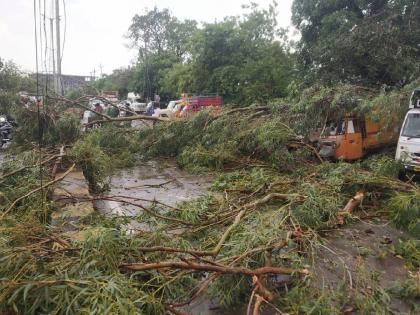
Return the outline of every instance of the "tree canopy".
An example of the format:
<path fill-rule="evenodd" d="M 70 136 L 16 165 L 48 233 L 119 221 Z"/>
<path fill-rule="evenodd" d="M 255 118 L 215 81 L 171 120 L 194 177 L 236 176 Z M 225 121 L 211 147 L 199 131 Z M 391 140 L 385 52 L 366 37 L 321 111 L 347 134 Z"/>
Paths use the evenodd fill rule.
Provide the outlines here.
<path fill-rule="evenodd" d="M 138 50 L 137 61 L 126 74 L 116 72 L 101 81 L 102 86 L 117 89 L 125 95 L 130 89 L 151 98 L 158 93 L 163 101 L 178 98 L 181 93 L 200 94 L 218 93 L 229 103 L 245 105 L 253 103 L 266 103 L 273 99 L 298 95 L 292 93 L 314 85 L 333 86 L 339 84 L 359 85 L 372 87 L 391 86 L 401 87 L 416 79 L 420 70 L 420 1 L 414 0 L 294 0 L 292 8 L 292 22 L 302 36 L 294 44 L 286 39 L 287 31 L 277 26 L 277 4 L 274 0 L 266 9 L 254 3 L 242 6 L 242 15 L 225 17 L 212 23 L 199 23 L 193 20 L 179 20 L 167 9 L 154 9 L 134 16 L 127 35 L 132 47 Z"/>
<path fill-rule="evenodd" d="M 337 82 L 360 83 L 375 85 L 388 84 L 386 85 L 404 84 L 411 80 L 418 73 L 419 67 L 420 19 L 420 2 L 415 0 L 295 0 L 293 4 L 293 22 L 300 32 L 302 37 L 298 45 L 299 64 L 308 82 L 320 80 L 328 84 Z"/>
<path fill-rule="evenodd" d="M 292 64 L 283 41 L 284 30 L 277 28 L 276 13 L 277 5 L 274 1 L 266 10 L 255 4 L 243 6 L 244 14 L 239 17 L 226 17 L 221 22 L 207 23 L 198 28 L 198 22 L 191 20 L 179 20 L 166 9 L 160 10 L 156 8 L 141 15 L 134 15 L 127 37 L 131 40 L 131 46 L 139 50 L 138 61 L 133 81 L 135 89 L 147 96 L 157 93 L 169 98 L 178 97 L 182 92 L 195 93 L 217 93 L 224 96 L 226 100 L 236 103 L 245 102 L 260 102 L 267 99 L 285 96 L 291 76 Z"/>

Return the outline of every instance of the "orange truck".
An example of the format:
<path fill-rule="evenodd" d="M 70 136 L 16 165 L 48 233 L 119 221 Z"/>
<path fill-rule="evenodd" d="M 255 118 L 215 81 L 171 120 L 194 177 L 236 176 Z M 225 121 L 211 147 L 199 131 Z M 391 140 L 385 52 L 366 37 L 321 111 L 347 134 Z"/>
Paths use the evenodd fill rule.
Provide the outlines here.
<path fill-rule="evenodd" d="M 328 121 L 318 140 L 319 151 L 319 155 L 324 158 L 328 158 L 336 160 L 341 159 L 348 161 L 357 160 L 364 157 L 368 153 L 375 150 L 390 145 L 397 143 L 399 132 L 398 127 L 391 130 L 383 130 L 381 123 L 374 122 L 368 118 L 359 118 L 354 115 L 346 115 L 344 118 L 337 121 Z"/>

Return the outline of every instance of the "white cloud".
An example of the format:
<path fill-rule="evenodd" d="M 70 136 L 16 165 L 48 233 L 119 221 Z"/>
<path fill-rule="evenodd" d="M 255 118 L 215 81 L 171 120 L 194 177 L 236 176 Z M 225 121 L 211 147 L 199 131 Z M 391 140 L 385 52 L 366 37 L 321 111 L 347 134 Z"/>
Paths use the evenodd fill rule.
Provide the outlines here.
<path fill-rule="evenodd" d="M 182 19 L 194 19 L 201 22 L 212 22 L 216 20 L 220 20 L 225 16 L 241 14 L 241 4 L 250 2 L 245 0 L 122 0 L 118 1 L 100 0 L 66 0 L 67 22 L 66 38 L 63 61 L 63 73 L 88 75 L 96 67 L 96 73 L 99 73 L 99 65 L 103 64 L 103 70 L 106 74 L 119 67 L 128 65 L 135 57 L 135 51 L 126 48 L 128 41 L 123 37 L 131 22 L 131 18 L 137 13 L 143 13 L 146 8 L 152 9 L 155 5 L 159 8 L 169 8 L 174 15 Z M 0 57 L 7 59 L 12 59 L 24 69 L 33 71 L 35 67 L 34 28 L 33 15 L 33 1 L 27 0 L 16 0 L 10 1 L 0 0 Z M 278 21 L 280 26 L 285 27 L 290 26 L 291 6 L 292 0 L 279 0 Z M 263 6 L 267 7 L 271 0 L 253 0 Z M 64 20 L 61 27 L 64 31 Z M 49 32 L 48 23 L 46 31 Z M 60 0 L 62 10 L 62 0 Z M 53 0 L 47 0 L 48 3 Z"/>

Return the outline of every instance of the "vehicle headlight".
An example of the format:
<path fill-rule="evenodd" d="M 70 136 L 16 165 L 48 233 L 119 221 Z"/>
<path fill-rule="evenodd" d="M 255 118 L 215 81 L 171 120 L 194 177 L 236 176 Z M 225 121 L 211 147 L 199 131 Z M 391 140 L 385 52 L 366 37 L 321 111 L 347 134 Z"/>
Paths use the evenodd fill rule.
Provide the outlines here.
<path fill-rule="evenodd" d="M 404 161 L 408 161 L 412 160 L 412 159 L 409 154 L 409 152 L 405 151 L 401 151 L 400 155 L 400 159 Z"/>

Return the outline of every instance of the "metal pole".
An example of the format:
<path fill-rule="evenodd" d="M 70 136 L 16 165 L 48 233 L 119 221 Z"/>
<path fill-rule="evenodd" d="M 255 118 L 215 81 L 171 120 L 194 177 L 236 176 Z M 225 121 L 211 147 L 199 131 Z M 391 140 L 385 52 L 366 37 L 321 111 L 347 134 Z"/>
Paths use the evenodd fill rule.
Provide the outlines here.
<path fill-rule="evenodd" d="M 50 23 L 51 41 L 52 56 L 53 70 L 53 76 L 54 90 L 58 95 L 59 93 L 59 87 L 57 83 L 57 78 L 56 69 L 55 58 L 54 39 L 54 32 L 53 28 L 54 28 L 53 22 L 53 18 L 50 18 Z"/>
<path fill-rule="evenodd" d="M 60 29 L 60 17 L 59 12 L 60 14 L 59 5 L 59 0 L 55 0 L 56 20 L 56 40 L 57 50 L 56 48 L 57 54 L 57 84 L 59 93 L 57 94 L 63 95 L 63 91 L 61 83 L 61 50 Z"/>

